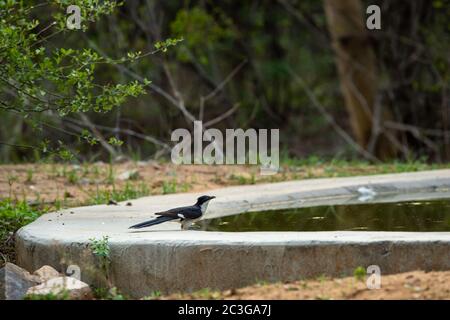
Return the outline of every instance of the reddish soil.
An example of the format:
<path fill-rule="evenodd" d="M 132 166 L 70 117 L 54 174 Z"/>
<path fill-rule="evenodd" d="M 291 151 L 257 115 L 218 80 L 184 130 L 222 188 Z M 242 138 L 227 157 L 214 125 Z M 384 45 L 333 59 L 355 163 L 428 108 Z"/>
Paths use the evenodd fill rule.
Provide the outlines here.
<path fill-rule="evenodd" d="M 162 297 L 162 299 L 274 299 L 370 299 L 378 300 L 383 299 L 387 300 L 396 299 L 450 299 L 450 271 L 432 272 L 415 271 L 405 273 L 382 276 L 380 289 L 369 289 L 367 288 L 365 279 L 359 280 L 353 277 L 341 278 L 322 278 L 318 279 L 297 281 L 289 283 L 262 284 L 254 285 L 238 289 L 228 290 L 222 292 L 216 291 L 203 290 L 190 294 L 175 294 Z"/>
<path fill-rule="evenodd" d="M 375 166 L 338 166 L 326 165 L 283 167 L 279 174 L 268 176 L 260 176 L 258 166 L 231 166 L 185 165 L 179 166 L 168 163 L 150 162 L 129 162 L 111 165 L 104 163 L 94 163 L 78 165 L 40 164 L 0 165 L 0 199 L 7 197 L 20 200 L 27 200 L 31 202 L 53 204 L 57 202 L 64 206 L 72 206 L 92 203 L 97 198 L 113 191 L 120 193 L 127 187 L 138 196 L 153 194 L 209 190 L 230 185 L 247 184 L 335 176 L 379 173 L 381 170 Z M 129 179 L 120 179 L 122 173 L 136 171 Z"/>

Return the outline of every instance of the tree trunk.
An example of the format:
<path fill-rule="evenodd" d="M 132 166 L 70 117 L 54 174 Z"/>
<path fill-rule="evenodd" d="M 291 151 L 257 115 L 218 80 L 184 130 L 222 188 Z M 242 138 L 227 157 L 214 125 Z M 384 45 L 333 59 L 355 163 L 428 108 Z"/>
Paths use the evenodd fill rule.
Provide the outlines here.
<path fill-rule="evenodd" d="M 382 109 L 379 103 L 379 109 L 375 110 L 376 102 L 377 82 L 376 59 L 365 24 L 362 5 L 360 0 L 325 0 L 324 5 L 329 31 L 331 35 L 340 81 L 341 89 L 350 118 L 352 128 L 358 144 L 381 159 L 386 159 L 395 156 L 396 150 L 391 142 L 387 137 L 385 129 L 379 129 L 383 122 L 391 118 L 390 113 Z"/>

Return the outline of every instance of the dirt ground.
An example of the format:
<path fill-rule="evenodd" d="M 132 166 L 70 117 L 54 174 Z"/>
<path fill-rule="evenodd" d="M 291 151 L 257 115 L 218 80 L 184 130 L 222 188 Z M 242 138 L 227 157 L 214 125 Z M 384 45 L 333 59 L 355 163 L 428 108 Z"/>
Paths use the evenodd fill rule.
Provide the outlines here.
<path fill-rule="evenodd" d="M 404 171 L 426 170 L 435 168 L 424 164 L 410 166 L 408 165 L 388 164 L 375 166 L 362 163 L 319 163 L 300 165 L 282 165 L 278 174 L 267 176 L 259 175 L 259 167 L 244 165 L 177 165 L 152 161 L 128 161 L 123 163 L 116 163 L 112 165 L 103 162 L 89 163 L 79 165 L 63 164 L 34 164 L 0 165 L 0 199 L 9 198 L 42 204 L 53 204 L 57 203 L 61 206 L 66 207 L 99 203 L 104 203 L 106 197 L 112 197 L 117 201 L 154 194 L 205 191 L 232 185 L 276 182 L 289 180 L 330 177 L 377 174 Z M 449 167 L 449 165 L 442 165 L 437 168 Z"/>
<path fill-rule="evenodd" d="M 234 166 L 186 165 L 178 166 L 170 163 L 144 162 L 129 162 L 111 165 L 101 162 L 80 165 L 40 164 L 0 165 L 0 199 L 9 198 L 37 203 L 52 204 L 58 202 L 63 206 L 83 205 L 98 202 L 108 194 L 114 194 L 118 197 L 129 198 L 153 194 L 204 191 L 231 185 L 259 183 L 334 176 L 381 173 L 389 169 L 366 165 L 358 167 L 321 165 L 309 166 L 284 166 L 279 174 L 268 176 L 259 175 L 259 168 L 255 166 Z"/>
<path fill-rule="evenodd" d="M 378 300 L 382 299 L 386 300 L 399 299 L 427 299 L 446 300 L 450 299 L 450 271 L 432 272 L 415 271 L 405 273 L 381 276 L 381 287 L 378 289 L 368 289 L 366 283 L 366 279 L 358 280 L 354 277 L 338 278 L 333 279 L 325 278 L 297 281 L 289 283 L 259 284 L 238 289 L 228 290 L 221 292 L 203 290 L 190 294 L 175 294 L 162 297 L 162 299 L 266 299 L 337 299 Z"/>
<path fill-rule="evenodd" d="M 105 163 L 97 163 L 86 165 L 31 164 L 15 165 L 6 165 L 0 166 L 0 199 L 9 197 L 14 199 L 51 204 L 57 201 L 63 202 L 65 206 L 71 206 L 92 203 L 97 196 L 115 192 L 125 198 L 144 195 L 208 190 L 242 182 L 247 179 L 251 179 L 254 168 L 239 166 L 175 166 L 171 164 L 162 165 L 155 162 L 128 162 L 111 166 Z"/>

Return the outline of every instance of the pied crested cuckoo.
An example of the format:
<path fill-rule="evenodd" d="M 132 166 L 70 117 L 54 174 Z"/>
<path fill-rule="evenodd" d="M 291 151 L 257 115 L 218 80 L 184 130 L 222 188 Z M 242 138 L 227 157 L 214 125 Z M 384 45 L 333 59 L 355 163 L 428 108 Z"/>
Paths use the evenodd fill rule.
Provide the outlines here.
<path fill-rule="evenodd" d="M 192 206 L 180 207 L 175 208 L 162 212 L 154 213 L 159 217 L 129 227 L 129 229 L 138 229 L 155 225 L 169 221 L 176 220 L 180 221 L 182 230 L 186 230 L 190 227 L 192 223 L 200 219 L 206 211 L 210 200 L 214 199 L 216 196 L 209 196 L 205 195 L 198 198 L 196 203 Z"/>

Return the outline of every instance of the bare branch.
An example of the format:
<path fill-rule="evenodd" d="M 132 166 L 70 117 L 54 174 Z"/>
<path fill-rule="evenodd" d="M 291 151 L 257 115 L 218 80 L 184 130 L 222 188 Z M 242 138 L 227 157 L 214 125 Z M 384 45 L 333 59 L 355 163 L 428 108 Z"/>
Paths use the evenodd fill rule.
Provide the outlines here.
<path fill-rule="evenodd" d="M 102 146 L 109 152 L 112 157 L 115 157 L 117 154 L 116 150 L 106 141 L 102 134 L 98 131 L 96 127 L 85 114 L 81 113 L 80 112 L 80 117 L 84 123 L 93 133 L 99 141 Z"/>
<path fill-rule="evenodd" d="M 380 160 L 372 154 L 365 150 L 352 139 L 350 135 L 348 135 L 346 131 L 339 126 L 334 119 L 325 109 L 317 99 L 301 77 L 295 73 L 291 70 L 289 70 L 290 73 L 294 78 L 303 88 L 312 103 L 319 111 L 330 124 L 339 135 L 344 140 L 353 148 L 364 157 L 369 160 L 376 162 L 380 162 Z"/>
<path fill-rule="evenodd" d="M 226 118 L 230 116 L 239 108 L 240 104 L 238 103 L 236 103 L 233 107 L 224 113 L 217 117 L 204 123 L 204 127 L 208 127 L 215 124 L 220 122 Z"/>

